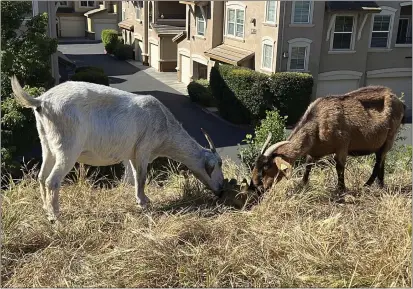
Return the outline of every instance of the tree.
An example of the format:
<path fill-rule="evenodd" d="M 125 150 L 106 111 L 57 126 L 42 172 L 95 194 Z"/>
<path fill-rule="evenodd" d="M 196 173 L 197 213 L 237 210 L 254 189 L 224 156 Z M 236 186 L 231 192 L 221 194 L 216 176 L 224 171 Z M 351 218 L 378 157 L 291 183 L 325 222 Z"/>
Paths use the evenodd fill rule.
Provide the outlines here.
<path fill-rule="evenodd" d="M 1 153 L 3 169 L 10 170 L 18 168 L 17 160 L 31 152 L 35 146 L 39 145 L 33 112 L 27 109 L 22 108 L 15 102 L 14 98 L 10 98 L 12 91 L 9 76 L 16 75 L 26 90 L 34 96 L 53 86 L 54 80 L 51 73 L 51 55 L 57 51 L 57 40 L 47 36 L 48 18 L 46 13 L 33 17 L 25 23 L 25 31 L 21 29 L 24 18 L 31 13 L 31 1 L 1 1 L 1 83 L 1 94 L 2 98 L 1 107 L 2 117 L 1 121 L 2 137 L 2 146 Z"/>

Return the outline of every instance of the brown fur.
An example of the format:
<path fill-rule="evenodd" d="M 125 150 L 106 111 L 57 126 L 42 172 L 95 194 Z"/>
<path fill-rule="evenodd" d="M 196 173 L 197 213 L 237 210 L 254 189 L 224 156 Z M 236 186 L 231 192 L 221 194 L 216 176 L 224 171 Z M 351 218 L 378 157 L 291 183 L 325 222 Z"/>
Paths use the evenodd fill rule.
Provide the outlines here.
<path fill-rule="evenodd" d="M 263 155 L 257 158 L 252 174 L 252 186 L 268 189 L 273 183 L 274 179 L 279 180 L 279 169 L 274 162 L 282 160 L 292 165 L 297 158 L 307 155 L 307 161 L 311 162 L 327 155 L 335 154 L 339 184 L 339 189 L 344 189 L 344 166 L 348 155 L 361 156 L 376 153 L 376 164 L 371 177 L 365 185 L 371 185 L 377 176 L 379 177 L 379 184 L 383 186 L 384 164 L 385 156 L 392 146 L 404 115 L 405 106 L 389 88 L 381 86 L 367 86 L 343 95 L 337 95 L 320 98 L 312 102 L 301 119 L 287 140 L 291 142 L 280 146 L 268 157 Z M 304 183 L 308 182 L 308 177 L 311 170 L 312 164 L 308 164 L 303 179 Z"/>

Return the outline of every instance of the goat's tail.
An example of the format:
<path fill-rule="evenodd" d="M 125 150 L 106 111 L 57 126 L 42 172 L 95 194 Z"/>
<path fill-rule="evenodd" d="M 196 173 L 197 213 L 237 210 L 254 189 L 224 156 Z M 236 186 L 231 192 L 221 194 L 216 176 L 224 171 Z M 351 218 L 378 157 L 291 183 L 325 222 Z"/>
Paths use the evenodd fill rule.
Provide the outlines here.
<path fill-rule="evenodd" d="M 41 106 L 41 100 L 34 98 L 24 91 L 15 75 L 13 75 L 10 79 L 13 92 L 18 103 L 22 105 L 23 107 L 32 108 L 37 108 Z"/>

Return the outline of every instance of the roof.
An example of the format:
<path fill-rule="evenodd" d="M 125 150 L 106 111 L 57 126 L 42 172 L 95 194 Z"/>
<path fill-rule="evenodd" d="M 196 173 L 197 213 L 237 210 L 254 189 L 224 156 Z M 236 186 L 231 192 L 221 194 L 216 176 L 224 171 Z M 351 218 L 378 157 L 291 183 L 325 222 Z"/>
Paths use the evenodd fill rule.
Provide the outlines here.
<path fill-rule="evenodd" d="M 175 35 L 180 33 L 183 31 L 185 31 L 185 27 L 175 26 L 170 25 L 158 24 L 152 23 L 151 26 L 155 31 L 158 35 Z"/>
<path fill-rule="evenodd" d="M 172 39 L 173 42 L 179 42 L 185 38 L 186 36 L 186 31 L 182 31 L 182 32 L 178 34 L 174 37 Z"/>
<path fill-rule="evenodd" d="M 104 8 L 99 8 L 91 10 L 87 11 L 89 12 L 84 13 L 84 16 L 89 16 L 105 11 L 107 11 L 107 8 L 106 8 L 102 7 Z"/>
<path fill-rule="evenodd" d="M 132 19 L 126 19 L 118 23 L 118 26 L 125 29 L 133 31 L 134 27 L 134 24 Z"/>
<path fill-rule="evenodd" d="M 252 51 L 242 49 L 232 46 L 224 44 L 223 44 L 204 52 L 204 54 L 212 59 L 234 65 L 238 65 L 245 60 L 250 58 L 254 56 L 254 52 Z"/>
<path fill-rule="evenodd" d="M 330 11 L 361 11 L 372 12 L 376 11 L 380 13 L 381 9 L 378 4 L 374 1 L 326 1 L 326 8 Z"/>

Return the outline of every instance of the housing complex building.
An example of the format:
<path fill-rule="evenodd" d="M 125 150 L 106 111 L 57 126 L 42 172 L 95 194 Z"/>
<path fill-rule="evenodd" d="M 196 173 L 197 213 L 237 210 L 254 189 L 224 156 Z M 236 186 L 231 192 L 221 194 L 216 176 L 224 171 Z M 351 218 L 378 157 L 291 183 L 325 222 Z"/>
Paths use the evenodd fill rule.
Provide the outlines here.
<path fill-rule="evenodd" d="M 178 80 L 184 83 L 201 78 L 208 78 L 212 66 L 221 63 L 247 67 L 265 73 L 284 71 L 308 72 L 314 76 L 313 98 L 332 94 L 343 93 L 371 84 L 381 84 L 389 87 L 399 94 L 404 93 L 410 116 L 412 104 L 412 37 L 412 1 L 123 1 L 122 20 L 119 24 L 123 31 L 126 42 L 134 45 L 136 58 L 160 71 L 176 70 Z"/>

